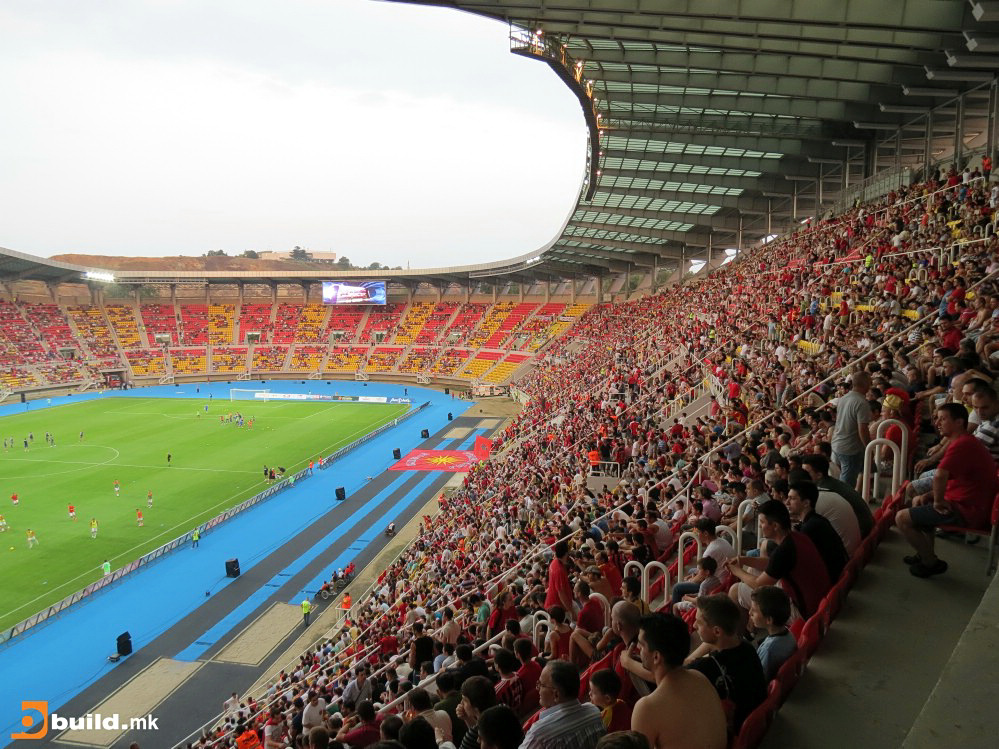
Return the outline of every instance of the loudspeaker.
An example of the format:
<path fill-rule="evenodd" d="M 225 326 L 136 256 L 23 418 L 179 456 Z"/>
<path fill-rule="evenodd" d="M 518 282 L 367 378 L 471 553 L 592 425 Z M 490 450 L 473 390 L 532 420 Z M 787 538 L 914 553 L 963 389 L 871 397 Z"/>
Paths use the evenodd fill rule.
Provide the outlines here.
<path fill-rule="evenodd" d="M 401 460 L 401 451 L 398 447 L 393 450 L 393 458 L 396 460 Z"/>
<path fill-rule="evenodd" d="M 116 650 L 119 656 L 125 656 L 130 655 L 133 651 L 132 643 L 130 633 L 126 631 L 117 637 L 117 641 Z"/>
<path fill-rule="evenodd" d="M 24 392 L 21 392 L 20 395 L 20 401 L 21 403 L 25 403 L 26 401 L 26 396 Z"/>
<path fill-rule="evenodd" d="M 444 393 L 445 395 L 449 395 L 450 393 L 450 391 L 448 387 L 445 387 L 444 389 Z"/>
<path fill-rule="evenodd" d="M 233 558 L 226 561 L 225 564 L 226 573 L 227 577 L 235 578 L 240 575 L 240 568 L 238 560 L 239 559 Z"/>
<path fill-rule="evenodd" d="M 448 412 L 447 417 L 448 421 L 452 421 L 453 420 L 453 416 L 452 412 Z"/>
<path fill-rule="evenodd" d="M 421 438 L 425 439 L 429 439 L 429 430 L 424 428 L 421 432 Z"/>
<path fill-rule="evenodd" d="M 340 501 L 344 501 L 346 497 L 345 491 L 344 487 L 338 487 L 335 491 L 336 500 Z"/>

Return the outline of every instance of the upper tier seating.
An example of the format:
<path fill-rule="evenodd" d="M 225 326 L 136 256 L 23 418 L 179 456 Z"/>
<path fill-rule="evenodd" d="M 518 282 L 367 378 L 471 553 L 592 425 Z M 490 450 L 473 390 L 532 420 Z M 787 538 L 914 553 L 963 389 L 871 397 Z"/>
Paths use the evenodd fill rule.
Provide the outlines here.
<path fill-rule="evenodd" d="M 176 345 L 180 343 L 180 339 L 177 327 L 177 314 L 173 304 L 144 304 L 139 308 L 148 341 L 148 345 L 152 346 L 156 345 L 156 334 L 169 335 L 169 345 Z"/>

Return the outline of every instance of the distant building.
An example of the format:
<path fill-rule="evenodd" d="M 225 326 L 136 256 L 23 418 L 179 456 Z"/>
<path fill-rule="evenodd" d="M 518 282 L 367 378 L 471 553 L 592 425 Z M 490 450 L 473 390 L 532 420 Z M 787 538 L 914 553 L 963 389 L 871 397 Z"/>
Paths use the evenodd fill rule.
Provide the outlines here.
<path fill-rule="evenodd" d="M 307 250 L 311 256 L 313 261 L 322 263 L 335 264 L 337 260 L 337 253 L 331 252 L 319 252 Z M 286 260 L 291 259 L 291 250 L 287 251 L 258 251 L 260 258 L 268 260 Z"/>

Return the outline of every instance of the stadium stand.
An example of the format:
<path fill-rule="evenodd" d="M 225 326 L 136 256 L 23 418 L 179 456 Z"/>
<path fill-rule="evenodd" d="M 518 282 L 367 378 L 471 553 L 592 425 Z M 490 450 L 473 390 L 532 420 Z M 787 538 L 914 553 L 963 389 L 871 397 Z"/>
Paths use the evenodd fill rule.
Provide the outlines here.
<path fill-rule="evenodd" d="M 124 349 L 140 347 L 142 344 L 134 314 L 134 306 L 119 304 L 107 304 L 105 308 L 105 312 L 120 346 Z"/>
<path fill-rule="evenodd" d="M 212 365 L 213 371 L 220 373 L 241 373 L 246 371 L 247 367 L 247 363 L 248 347 L 212 347 Z"/>
<path fill-rule="evenodd" d="M 354 687 L 352 668 L 363 664 L 388 701 L 386 712 L 401 707 L 401 690 L 386 681 L 386 669 L 418 644 L 413 611 L 424 606 L 438 642 L 457 638 L 512 647 L 517 635 L 503 632 L 506 621 L 513 618 L 531 641 L 522 663 L 530 664 L 532 648 L 550 655 L 563 653 L 546 623 L 554 601 L 573 599 L 568 580 L 547 576 L 545 570 L 581 569 L 592 590 L 625 597 L 637 617 L 640 605 L 667 609 L 652 584 L 636 593 L 614 588 L 631 567 L 641 570 L 651 558 L 671 565 L 671 581 L 695 560 L 700 543 L 679 548 L 678 534 L 701 517 L 739 525 L 734 487 L 762 481 L 772 496 L 786 496 L 788 482 L 766 466 L 776 439 L 797 454 L 820 452 L 826 434 L 819 426 L 833 423 L 836 374 L 859 358 L 874 384 L 863 399 L 900 408 L 898 376 L 906 366 L 917 375 L 914 392 L 933 376 L 934 362 L 921 356 L 923 340 L 931 347 L 953 338 L 952 325 L 958 326 L 981 352 L 975 366 L 991 372 L 999 353 L 999 334 L 991 330 L 999 290 L 992 282 L 968 288 L 999 272 L 999 241 L 967 241 L 986 216 L 974 209 L 987 203 L 982 185 L 972 182 L 946 212 L 965 218 L 964 231 L 939 251 L 936 228 L 898 229 L 893 221 L 902 213 L 920 216 L 940 187 L 931 181 L 763 246 L 696 282 L 632 302 L 596 305 L 584 314 L 579 326 L 540 357 L 538 366 L 519 383 L 532 397 L 495 446 L 508 457 L 480 465 L 454 496 L 439 499 L 442 512 L 379 578 L 370 596 L 351 607 L 352 637 L 325 641 L 302 656 L 300 676 L 282 673 L 270 694 L 248 702 L 246 710 L 261 737 L 272 737 L 269 708 L 284 712 L 295 697 L 317 689 L 328 704 L 341 704 Z M 749 695 L 736 698 L 731 746 L 756 746 L 834 622 L 844 600 L 903 505 L 904 485 L 877 508 L 862 542 L 834 580 L 815 567 L 807 586 L 817 597 L 795 599 L 802 617 L 792 624 L 798 651 L 774 668 L 769 688 L 760 670 Z M 589 450 L 619 466 L 621 483 L 593 494 L 585 486 L 590 467 Z M 585 669 L 580 698 L 596 669 L 619 667 L 615 649 L 601 659 L 569 650 L 564 654 Z M 598 528 L 588 542 L 555 548 L 561 562 L 534 555 L 559 537 Z M 530 724 L 537 697 L 525 685 L 512 706 Z M 900 309 L 913 309 L 943 325 L 910 328 Z M 866 267 L 840 262 L 858 247 L 870 250 L 874 260 Z M 669 426 L 668 404 L 677 400 L 693 413 Z M 208 736 L 227 741 L 233 724 L 222 720 Z M 507 583 L 527 612 L 506 608 Z M 477 534 L 483 539 L 469 560 L 462 545 Z M 618 697 L 631 706 L 639 695 L 630 687 Z M 737 581 L 725 574 L 713 587 L 723 591 Z M 596 607 L 598 628 L 610 620 L 602 604 Z M 795 345 L 803 341 L 820 346 L 816 355 Z M 948 262 L 955 241 L 963 241 L 955 263 Z M 831 300 L 835 289 L 842 289 L 845 309 Z M 563 354 L 569 345 L 583 346 L 570 361 Z M 794 538 L 799 547 L 813 543 L 803 534 Z M 537 678 L 538 670 L 522 670 L 520 678 Z M 995 482 L 983 500 L 992 508 Z M 478 650 L 488 665 L 494 651 Z M 788 370 L 772 367 L 774 361 L 788 361 Z"/>
<path fill-rule="evenodd" d="M 461 367 L 468 359 L 471 352 L 465 349 L 460 349 L 450 348 L 444 350 L 440 355 L 438 359 L 431 369 L 432 374 L 443 377 L 449 377 L 454 376 Z"/>
<path fill-rule="evenodd" d="M 160 377 L 166 373 L 166 359 L 163 350 L 134 349 L 123 352 L 127 361 L 135 377 L 155 376 Z"/>
<path fill-rule="evenodd" d="M 207 356 L 205 348 L 184 348 L 180 349 L 170 349 L 170 356 L 175 374 L 188 375 L 200 375 L 206 373 L 206 366 Z"/>
<path fill-rule="evenodd" d="M 181 343 L 185 345 L 204 345 L 208 343 L 208 330 L 209 326 L 208 313 L 208 306 L 201 304 L 182 304 L 180 308 L 180 323 Z"/>
<path fill-rule="evenodd" d="M 475 380 L 481 379 L 489 370 L 493 368 L 503 355 L 501 352 L 479 351 L 467 364 L 463 370 L 459 373 L 459 377 Z"/>
<path fill-rule="evenodd" d="M 91 305 L 69 307 L 68 312 L 71 323 L 75 326 L 82 340 L 89 349 L 90 353 L 95 357 L 108 360 L 119 360 L 119 352 L 102 309 Z"/>
<path fill-rule="evenodd" d="M 365 367 L 365 371 L 372 373 L 382 373 L 391 371 L 394 367 L 399 357 L 404 349 L 400 347 L 377 347 L 369 354 Z"/>
<path fill-rule="evenodd" d="M 440 302 L 435 304 L 429 316 L 424 323 L 423 327 L 414 339 L 417 344 L 431 344 L 438 343 L 442 333 L 447 327 L 448 322 L 452 319 L 460 305 L 455 302 Z"/>
<path fill-rule="evenodd" d="M 173 304 L 143 304 L 140 308 L 140 313 L 147 337 L 147 343 L 151 346 L 157 345 L 156 335 L 162 335 L 169 336 L 168 345 L 176 345 L 180 343 L 177 325 L 177 314 Z"/>
<path fill-rule="evenodd" d="M 234 318 L 235 306 L 228 304 L 216 304 L 208 306 L 207 313 L 209 322 L 208 335 L 208 342 L 214 345 L 233 343 Z"/>
<path fill-rule="evenodd" d="M 276 344 L 290 344 L 296 342 L 296 335 L 303 313 L 303 305 L 288 303 L 280 303 L 275 313 L 272 341 Z"/>
<path fill-rule="evenodd" d="M 408 345 L 415 341 L 435 308 L 435 304 L 422 302 L 415 302 L 410 305 L 408 310 L 399 325 L 399 328 L 392 343 L 399 345 Z"/>
<path fill-rule="evenodd" d="M 53 304 L 23 304 L 24 316 L 38 333 L 51 352 L 56 352 L 67 349 L 74 351 L 76 356 L 81 356 L 82 352 L 74 337 L 68 321 L 60 308 Z"/>
<path fill-rule="evenodd" d="M 49 354 L 33 332 L 30 325 L 22 315 L 17 305 L 9 302 L 0 302 L 0 334 L 4 343 L 4 350 L 0 362 L 4 366 L 13 367 L 25 364 L 43 362 L 49 358 Z M 30 381 L 37 378 L 27 378 L 22 368 L 18 380 Z"/>
<path fill-rule="evenodd" d="M 273 308 L 271 304 L 245 304 L 241 305 L 239 320 L 239 341 L 245 344 L 247 332 L 255 332 L 260 333 L 260 344 L 268 341 L 268 332 L 272 329 L 271 318 Z"/>
<path fill-rule="evenodd" d="M 407 304 L 389 303 L 381 307 L 371 308 L 358 340 L 362 343 L 372 343 L 379 342 L 379 334 L 383 337 L 380 339 L 388 343 L 397 331 Z"/>
<path fill-rule="evenodd" d="M 435 356 L 433 349 L 426 347 L 414 346 L 409 350 L 404 359 L 398 366 L 398 371 L 402 373 L 413 374 L 421 373 L 427 371 L 433 363 Z"/>
<path fill-rule="evenodd" d="M 327 350 L 327 346 L 294 345 L 288 368 L 293 371 L 306 371 L 311 372 L 318 371 L 322 364 Z"/>
<path fill-rule="evenodd" d="M 468 345 L 473 348 L 478 348 L 488 345 L 487 343 L 497 332 L 504 321 L 510 314 L 515 306 L 512 302 L 499 302 L 489 307 L 477 329 L 468 337 Z"/>
<path fill-rule="evenodd" d="M 524 354 L 509 353 L 505 358 L 483 377 L 486 382 L 495 383 L 502 383 L 509 379 L 518 368 L 526 361 L 531 359 L 530 355 Z"/>
<path fill-rule="evenodd" d="M 294 341 L 301 343 L 316 342 L 326 339 L 322 336 L 323 327 L 330 312 L 329 307 L 322 305 L 311 304 L 302 306 Z"/>
<path fill-rule="evenodd" d="M 258 345 L 253 347 L 253 355 L 251 365 L 252 372 L 277 372 L 283 370 L 285 362 L 287 358 L 289 347 L 285 346 L 264 346 Z"/>
<path fill-rule="evenodd" d="M 442 342 L 448 345 L 465 344 L 472 332 L 478 325 L 489 306 L 485 303 L 464 303 L 457 312 L 454 319 L 446 329 L 442 338 Z"/>
<path fill-rule="evenodd" d="M 369 310 L 365 307 L 355 306 L 334 305 L 329 308 L 329 316 L 322 340 L 329 340 L 334 337 L 341 341 L 350 342 L 356 340 L 357 332 L 362 320 Z"/>
<path fill-rule="evenodd" d="M 343 371 L 354 372 L 358 371 L 367 358 L 368 346 L 334 346 L 328 355 L 327 369 L 331 371 Z"/>

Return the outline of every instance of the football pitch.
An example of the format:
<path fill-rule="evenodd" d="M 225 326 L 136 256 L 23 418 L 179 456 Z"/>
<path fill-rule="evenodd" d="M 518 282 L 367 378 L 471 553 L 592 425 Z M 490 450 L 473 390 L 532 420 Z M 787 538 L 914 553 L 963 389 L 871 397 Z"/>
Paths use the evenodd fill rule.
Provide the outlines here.
<path fill-rule="evenodd" d="M 9 528 L 0 533 L 0 628 L 9 627 L 98 579 L 105 558 L 115 570 L 267 487 L 263 467 L 284 467 L 289 474 L 407 412 L 407 405 L 240 401 L 126 397 L 93 400 L 0 417 L 0 440 L 14 441 L 0 456 L 0 510 Z M 244 415 L 244 427 L 221 420 L 236 411 Z M 38 544 L 28 549 L 27 529 L 36 532 Z M 90 519 L 98 520 L 98 538 L 91 539 Z M 69 519 L 68 505 L 75 505 L 77 520 Z M 55 447 L 46 444 L 46 431 L 54 435 Z M 142 510 L 144 525 L 138 526 L 136 510 Z M 153 507 L 147 506 L 149 491 L 153 492 Z M 17 493 L 19 504 L 15 507 L 10 495 Z M 22 442 L 32 434 L 27 451 Z"/>

